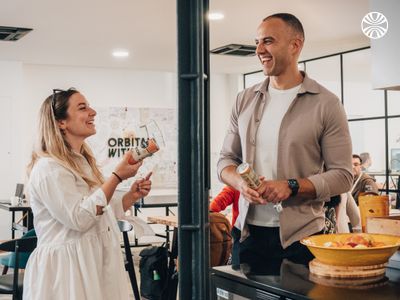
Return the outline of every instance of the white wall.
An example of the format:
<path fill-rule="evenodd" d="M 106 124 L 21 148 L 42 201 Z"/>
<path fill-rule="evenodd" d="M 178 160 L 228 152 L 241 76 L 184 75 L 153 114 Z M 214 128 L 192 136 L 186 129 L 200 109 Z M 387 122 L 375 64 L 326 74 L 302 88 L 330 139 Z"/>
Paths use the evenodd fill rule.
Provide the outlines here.
<path fill-rule="evenodd" d="M 223 141 L 227 128 L 232 107 L 236 99 L 237 92 L 241 89 L 242 75 L 237 74 L 227 75 L 215 75 L 211 75 L 210 94 L 211 101 L 210 116 L 210 136 L 211 143 L 210 147 L 211 177 L 211 187 L 210 196 L 214 196 L 218 194 L 224 185 L 218 180 L 216 166 Z"/>
<path fill-rule="evenodd" d="M 19 138 L 12 134 L 13 130 L 19 127 L 19 120 L 24 116 L 19 114 L 19 107 L 17 99 L 21 99 L 22 73 L 22 64 L 17 62 L 4 62 L 0 61 L 0 112 L 1 116 L 0 131 L 1 146 L 0 159 L 0 200 L 8 200 L 10 196 L 14 195 L 16 183 L 21 181 L 20 178 L 17 182 L 16 178 L 19 178 L 20 170 L 14 165 L 19 164 L 19 158 L 16 154 L 18 145 L 14 142 Z M 10 237 L 11 214 L 4 211 L 0 213 L 0 241 Z"/>
<path fill-rule="evenodd" d="M 47 96 L 51 94 L 54 87 L 63 89 L 74 87 L 81 91 L 87 98 L 93 107 L 115 106 L 177 108 L 177 80 L 176 73 L 139 71 L 120 69 L 34 65 L 24 64 L 17 62 L 0 61 L 0 91 L 2 128 L 0 134 L 2 142 L 0 184 L 0 199 L 7 199 L 14 194 L 16 183 L 25 181 L 25 167 L 29 161 L 35 136 L 38 112 L 41 104 Z M 211 137 L 212 167 L 212 188 L 218 193 L 220 185 L 216 180 L 216 175 L 215 165 L 225 132 L 230 111 L 240 84 L 241 76 L 237 75 L 211 74 Z M 9 238 L 11 218 L 8 212 L 0 210 L 0 240 Z M 164 214 L 163 208 L 158 214 Z M 153 209 L 152 213 L 157 214 Z"/>

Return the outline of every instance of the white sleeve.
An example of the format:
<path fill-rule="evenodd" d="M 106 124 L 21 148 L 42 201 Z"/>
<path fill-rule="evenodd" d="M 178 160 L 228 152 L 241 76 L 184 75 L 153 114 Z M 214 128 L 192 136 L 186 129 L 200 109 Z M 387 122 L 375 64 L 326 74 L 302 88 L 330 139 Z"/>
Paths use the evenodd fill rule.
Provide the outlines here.
<path fill-rule="evenodd" d="M 96 205 L 105 206 L 107 203 L 105 195 L 101 188 L 98 189 L 90 195 L 85 197 L 82 192 L 79 191 L 77 185 L 77 180 L 73 173 L 64 168 L 56 168 L 44 176 L 36 187 L 38 196 L 42 200 L 43 204 L 48 210 L 51 216 L 65 226 L 71 229 L 84 232 L 91 228 L 93 226 L 100 216 L 96 216 Z"/>
<path fill-rule="evenodd" d="M 117 220 L 119 220 L 124 219 L 125 215 L 123 208 L 122 200 L 123 196 L 119 195 L 115 195 L 118 193 L 114 193 L 114 195 L 111 200 L 109 204 L 111 206 L 115 216 Z"/>
<path fill-rule="evenodd" d="M 350 222 L 353 228 L 353 229 L 357 230 L 361 229 L 361 222 L 360 211 L 354 199 L 351 194 L 352 193 L 347 193 L 347 199 L 346 208 L 346 212 L 349 217 Z"/>
<path fill-rule="evenodd" d="M 336 218 L 337 223 L 336 224 L 337 229 L 337 233 L 349 233 L 348 218 L 346 210 L 346 206 L 347 198 L 346 194 L 341 194 L 341 200 L 337 207 L 335 208 L 337 213 Z"/>

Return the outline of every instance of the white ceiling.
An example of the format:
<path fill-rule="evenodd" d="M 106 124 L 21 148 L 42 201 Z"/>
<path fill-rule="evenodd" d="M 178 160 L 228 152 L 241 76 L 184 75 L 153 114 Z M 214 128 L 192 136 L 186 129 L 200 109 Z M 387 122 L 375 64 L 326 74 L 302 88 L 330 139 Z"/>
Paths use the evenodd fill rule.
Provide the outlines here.
<path fill-rule="evenodd" d="M 176 0 L 7 0 L 0 0 L 0 25 L 26 27 L 35 29 L 17 42 L 0 41 L 0 60 L 13 60 L 36 64 L 128 68 L 142 70 L 176 71 L 177 62 L 177 23 Z M 361 20 L 365 14 L 369 12 L 369 0 L 280 0 L 210 0 L 210 11 L 222 12 L 226 17 L 219 21 L 210 21 L 210 45 L 211 49 L 232 43 L 253 44 L 256 28 L 265 16 L 279 12 L 289 12 L 294 14 L 302 21 L 306 34 L 306 42 L 301 59 L 305 59 L 369 45 L 369 41 L 362 33 L 360 28 Z M 239 57 L 211 55 L 211 68 L 213 72 L 234 73 L 250 72 L 260 68 L 256 57 Z M 127 59 L 116 59 L 111 56 L 112 50 L 118 48 L 128 49 L 131 54 Z"/>

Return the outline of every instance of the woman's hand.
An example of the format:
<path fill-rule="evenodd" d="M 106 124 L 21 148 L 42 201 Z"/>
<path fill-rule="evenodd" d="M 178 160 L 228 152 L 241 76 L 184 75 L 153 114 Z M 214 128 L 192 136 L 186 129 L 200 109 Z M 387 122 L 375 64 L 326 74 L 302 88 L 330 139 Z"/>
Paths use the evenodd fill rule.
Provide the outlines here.
<path fill-rule="evenodd" d="M 102 206 L 96 205 L 96 216 L 101 215 L 103 214 L 103 210 L 104 206 Z"/>
<path fill-rule="evenodd" d="M 122 180 L 128 179 L 129 178 L 135 176 L 139 169 L 142 164 L 142 162 L 140 161 L 134 164 L 130 164 L 129 161 L 132 157 L 132 155 L 131 151 L 127 151 L 124 155 L 122 159 L 118 165 L 116 167 L 114 171 Z"/>
<path fill-rule="evenodd" d="M 130 189 L 130 195 L 134 200 L 135 201 L 148 195 L 151 189 L 151 185 L 152 183 L 150 179 L 152 172 L 150 172 L 146 177 L 135 181 L 131 186 Z"/>
<path fill-rule="evenodd" d="M 127 192 L 124 196 L 122 200 L 123 202 L 123 207 L 124 211 L 125 211 L 131 207 L 136 201 L 148 195 L 151 189 L 151 182 L 150 178 L 152 174 L 152 172 L 150 172 L 146 177 L 135 181 L 131 186 L 129 192 Z"/>

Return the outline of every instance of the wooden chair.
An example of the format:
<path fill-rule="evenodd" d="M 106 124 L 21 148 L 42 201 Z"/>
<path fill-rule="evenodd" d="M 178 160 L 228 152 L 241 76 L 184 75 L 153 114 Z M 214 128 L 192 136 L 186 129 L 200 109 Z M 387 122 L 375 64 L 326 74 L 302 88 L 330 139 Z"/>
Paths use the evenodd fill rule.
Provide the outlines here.
<path fill-rule="evenodd" d="M 128 232 L 132 230 L 133 229 L 133 225 L 128 222 L 124 220 L 118 220 L 118 224 L 119 228 L 123 235 L 124 246 L 125 256 L 125 268 L 129 275 L 130 280 L 131 284 L 134 294 L 136 300 L 141 300 L 138 287 L 136 277 L 133 260 L 130 244 L 128 236 Z"/>
<path fill-rule="evenodd" d="M 37 237 L 27 237 L 29 238 L 17 239 L 8 241 L 0 244 L 0 250 L 15 253 L 14 274 L 8 274 L 0 276 L 0 294 L 13 294 L 12 300 L 22 299 L 23 283 L 23 273 L 20 274 L 19 270 L 20 268 L 20 256 L 21 252 L 32 252 L 36 247 L 37 241 Z"/>

